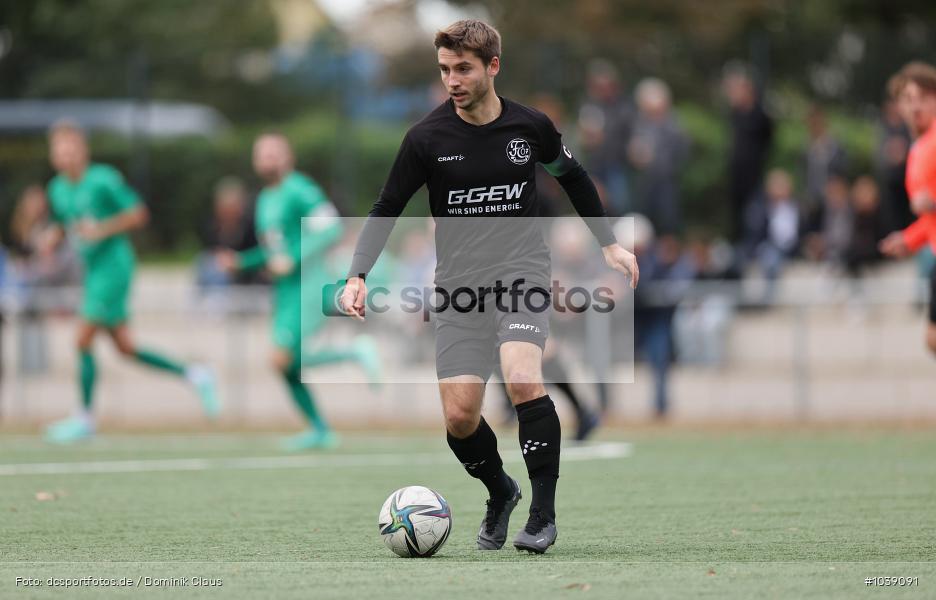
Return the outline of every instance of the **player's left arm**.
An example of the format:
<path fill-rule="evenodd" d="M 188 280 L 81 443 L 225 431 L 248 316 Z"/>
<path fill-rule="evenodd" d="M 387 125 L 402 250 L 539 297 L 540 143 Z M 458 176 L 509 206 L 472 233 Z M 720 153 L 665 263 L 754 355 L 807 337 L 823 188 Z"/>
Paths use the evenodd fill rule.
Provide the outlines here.
<path fill-rule="evenodd" d="M 129 186 L 119 172 L 114 169 L 109 169 L 102 177 L 102 184 L 109 199 L 114 204 L 118 211 L 115 215 L 99 221 L 85 220 L 78 223 L 77 228 L 78 234 L 87 241 L 97 241 L 142 228 L 147 224 L 149 217 L 148 211 L 136 192 Z"/>
<path fill-rule="evenodd" d="M 318 185 L 313 184 L 311 188 L 305 191 L 302 198 L 302 211 L 304 215 L 302 222 L 302 235 L 298 259 L 302 261 L 320 254 L 338 242 L 344 233 L 344 229 L 337 209 Z"/>
<path fill-rule="evenodd" d="M 581 216 L 601 246 L 603 255 L 608 266 L 629 276 L 631 288 L 636 288 L 639 278 L 639 270 L 635 255 L 625 249 L 617 242 L 601 201 L 596 187 L 586 171 L 562 142 L 561 137 L 551 122 L 544 116 L 545 122 L 541 125 L 544 156 L 555 156 L 554 161 L 542 163 L 547 172 L 556 178 L 565 191 L 577 213 Z"/>

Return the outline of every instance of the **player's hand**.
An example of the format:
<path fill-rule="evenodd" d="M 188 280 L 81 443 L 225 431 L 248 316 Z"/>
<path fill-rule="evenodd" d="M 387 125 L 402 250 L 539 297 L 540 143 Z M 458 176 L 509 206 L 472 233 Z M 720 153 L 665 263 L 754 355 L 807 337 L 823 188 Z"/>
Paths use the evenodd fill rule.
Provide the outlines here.
<path fill-rule="evenodd" d="M 105 238 L 107 234 L 99 223 L 91 219 L 83 219 L 76 223 L 75 230 L 78 236 L 83 240 L 87 242 L 95 242 Z"/>
<path fill-rule="evenodd" d="M 878 244 L 878 249 L 885 255 L 894 258 L 902 258 L 907 256 L 911 253 L 907 245 L 902 232 L 898 231 L 890 234 Z"/>
<path fill-rule="evenodd" d="M 339 301 L 339 307 L 344 313 L 361 321 L 365 321 L 365 303 L 367 292 L 366 284 L 362 278 L 358 277 L 351 277 L 347 281 Z"/>
<path fill-rule="evenodd" d="M 911 201 L 911 208 L 914 213 L 919 216 L 928 213 L 932 213 L 936 208 L 936 203 L 927 191 L 923 190 L 914 195 Z"/>
<path fill-rule="evenodd" d="M 636 256 L 616 243 L 601 248 L 607 264 L 610 268 L 629 276 L 631 289 L 636 289 L 639 278 L 639 271 Z"/>
<path fill-rule="evenodd" d="M 283 277 L 292 273 L 295 267 L 295 263 L 292 258 L 284 254 L 275 254 L 267 260 L 267 268 L 274 277 Z"/>
<path fill-rule="evenodd" d="M 239 268 L 239 257 L 235 251 L 228 249 L 221 249 L 215 253 L 214 257 L 217 268 L 223 272 L 228 273 L 236 272 Z"/>

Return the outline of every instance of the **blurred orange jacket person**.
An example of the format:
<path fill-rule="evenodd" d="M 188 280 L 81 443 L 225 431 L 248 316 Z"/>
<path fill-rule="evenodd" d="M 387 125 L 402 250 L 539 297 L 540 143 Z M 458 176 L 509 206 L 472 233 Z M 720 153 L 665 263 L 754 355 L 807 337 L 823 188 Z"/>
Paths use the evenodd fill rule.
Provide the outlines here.
<path fill-rule="evenodd" d="M 926 192 L 930 198 L 936 199 L 936 123 L 930 125 L 926 132 L 917 139 L 910 149 L 907 160 L 905 184 L 908 195 L 911 200 L 922 192 Z M 936 252 L 936 213 L 924 213 L 903 231 L 904 240 L 910 252 L 918 252 L 928 241 L 933 251 Z"/>

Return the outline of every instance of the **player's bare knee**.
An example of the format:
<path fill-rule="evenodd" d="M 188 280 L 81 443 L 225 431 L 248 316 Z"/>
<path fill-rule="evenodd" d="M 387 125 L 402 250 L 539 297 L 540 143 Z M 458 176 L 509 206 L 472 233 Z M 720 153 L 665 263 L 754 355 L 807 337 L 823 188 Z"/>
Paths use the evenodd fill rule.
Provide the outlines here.
<path fill-rule="evenodd" d="M 116 336 L 113 337 L 114 345 L 117 350 L 123 357 L 131 358 L 137 353 L 133 343 L 124 337 Z"/>
<path fill-rule="evenodd" d="M 448 406 L 445 411 L 445 419 L 447 431 L 456 438 L 465 438 L 469 436 L 477 430 L 480 420 L 478 415 L 471 411 L 458 406 Z"/>
<path fill-rule="evenodd" d="M 286 373 L 290 368 L 292 364 L 292 358 L 290 354 L 282 351 L 274 351 L 271 356 L 271 365 L 273 369 L 281 373 Z"/>
<path fill-rule="evenodd" d="M 453 436 L 457 438 L 466 438 L 476 431 L 480 422 L 480 407 L 476 410 L 469 406 L 464 404 L 447 403 L 443 405 L 443 417 L 447 431 Z"/>
<path fill-rule="evenodd" d="M 505 374 L 507 392 L 512 402 L 515 404 L 533 399 L 541 396 L 545 393 L 542 381 L 542 376 L 537 369 L 516 366 L 508 370 Z"/>
<path fill-rule="evenodd" d="M 88 327 L 81 327 L 78 331 L 75 341 L 77 348 L 81 351 L 89 351 L 91 350 L 96 331 L 94 328 Z"/>

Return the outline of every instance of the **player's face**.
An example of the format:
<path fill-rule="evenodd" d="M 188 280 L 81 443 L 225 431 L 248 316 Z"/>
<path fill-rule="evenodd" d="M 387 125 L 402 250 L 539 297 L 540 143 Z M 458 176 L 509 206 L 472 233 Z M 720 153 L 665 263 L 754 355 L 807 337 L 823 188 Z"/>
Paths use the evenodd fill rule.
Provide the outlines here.
<path fill-rule="evenodd" d="M 273 136 L 265 136 L 260 138 L 255 142 L 252 155 L 254 169 L 258 176 L 266 181 L 275 181 L 282 177 L 287 169 L 288 159 L 288 149 L 283 141 Z"/>
<path fill-rule="evenodd" d="M 914 130 L 918 135 L 926 131 L 936 118 L 936 94 L 923 89 L 916 83 L 911 81 L 906 84 L 900 94 L 898 101 L 899 110 L 901 115 L 910 128 Z"/>
<path fill-rule="evenodd" d="M 489 65 L 485 66 L 482 60 L 472 52 L 464 52 L 460 54 L 445 48 L 438 48 L 438 61 L 442 81 L 449 95 L 457 107 L 463 110 L 469 111 L 480 103 L 483 98 L 489 93 L 492 87 L 492 82 L 499 69 L 499 57 L 494 57 Z"/>
<path fill-rule="evenodd" d="M 88 162 L 88 150 L 87 143 L 81 135 L 73 132 L 61 132 L 53 135 L 50 141 L 50 162 L 56 171 L 69 174 L 76 174 L 81 172 Z"/>

